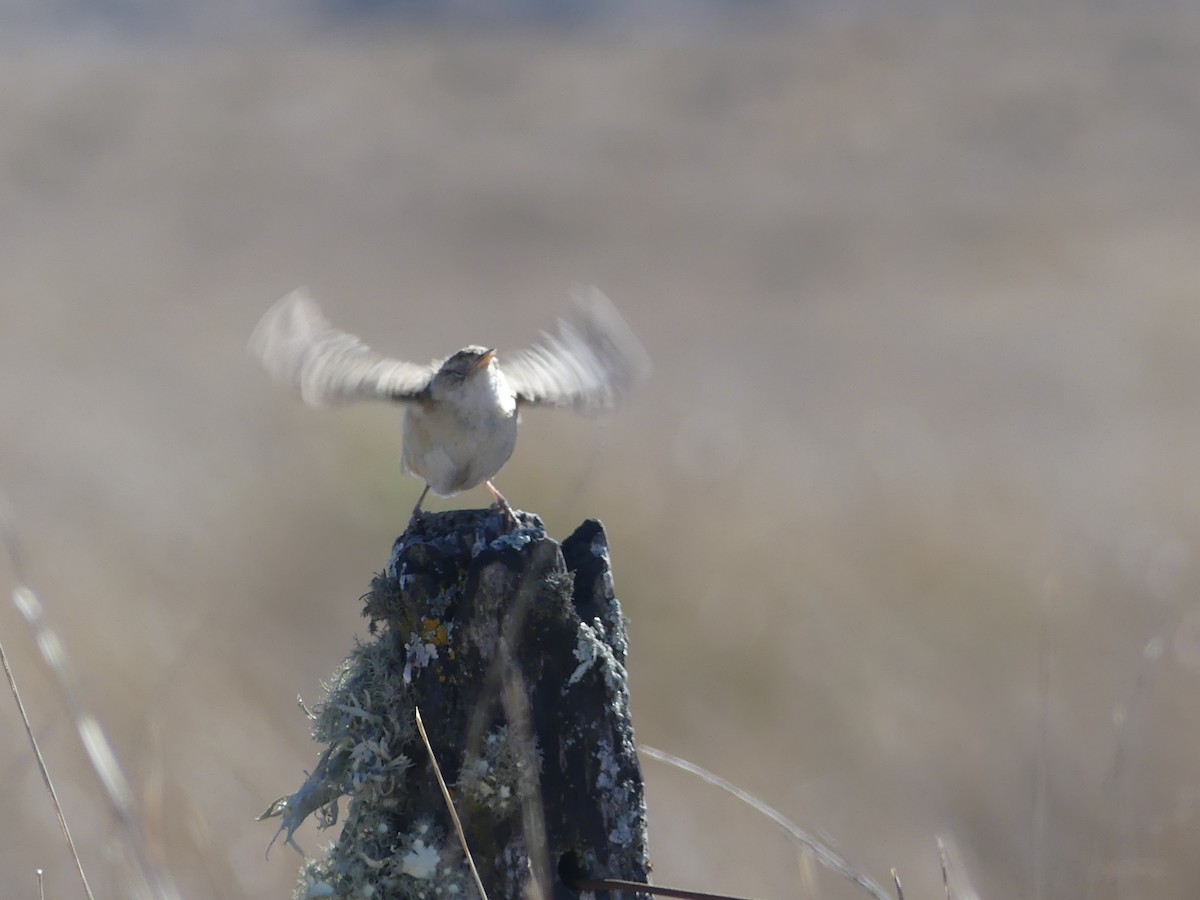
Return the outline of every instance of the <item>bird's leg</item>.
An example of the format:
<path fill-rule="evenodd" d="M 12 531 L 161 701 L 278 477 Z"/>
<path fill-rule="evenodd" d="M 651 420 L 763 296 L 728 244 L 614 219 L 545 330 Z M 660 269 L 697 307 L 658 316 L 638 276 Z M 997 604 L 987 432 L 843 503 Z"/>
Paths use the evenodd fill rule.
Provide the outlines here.
<path fill-rule="evenodd" d="M 409 527 L 411 527 L 419 522 L 423 514 L 421 509 L 421 505 L 430 490 L 429 484 L 427 484 L 420 495 L 413 509 L 412 516 L 410 520 Z"/>
<path fill-rule="evenodd" d="M 495 507 L 499 509 L 508 520 L 514 527 L 518 527 L 520 523 L 510 505 L 506 499 L 488 479 L 485 484 L 488 489 L 496 499 Z"/>

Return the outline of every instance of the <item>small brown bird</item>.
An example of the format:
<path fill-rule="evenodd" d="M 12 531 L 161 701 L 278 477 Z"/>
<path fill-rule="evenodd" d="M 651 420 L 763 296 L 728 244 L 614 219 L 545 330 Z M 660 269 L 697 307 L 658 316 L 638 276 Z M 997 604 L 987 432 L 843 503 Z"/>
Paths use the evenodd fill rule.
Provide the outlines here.
<path fill-rule="evenodd" d="M 356 337 L 334 328 L 313 299 L 300 289 L 281 299 L 266 312 L 251 336 L 249 348 L 273 379 L 297 390 L 310 406 L 365 399 L 385 400 L 405 404 L 402 463 L 404 470 L 426 481 L 412 514 L 415 519 L 428 492 L 447 497 L 484 483 L 511 518 L 511 507 L 490 480 L 511 457 L 516 443 L 519 406 L 532 405 L 568 408 L 586 414 L 611 409 L 647 375 L 650 366 L 644 349 L 610 301 L 594 286 L 575 289 L 571 311 L 558 321 L 556 334 L 543 333 L 540 342 L 500 358 L 495 350 L 472 345 L 431 364 L 410 363 L 376 354 Z"/>

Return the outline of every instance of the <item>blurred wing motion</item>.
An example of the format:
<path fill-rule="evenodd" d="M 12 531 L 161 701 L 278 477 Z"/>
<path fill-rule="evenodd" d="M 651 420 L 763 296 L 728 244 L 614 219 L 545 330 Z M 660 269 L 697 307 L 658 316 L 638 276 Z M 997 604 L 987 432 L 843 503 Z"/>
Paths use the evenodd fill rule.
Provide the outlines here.
<path fill-rule="evenodd" d="M 297 290 L 275 303 L 264 315 L 251 336 L 249 348 L 268 373 L 280 383 L 299 390 L 304 401 L 311 406 L 361 399 L 407 400 L 413 398 L 427 386 L 434 372 L 433 367 L 388 358 L 372 351 L 355 336 L 333 328 L 316 303 L 304 290 Z"/>
<path fill-rule="evenodd" d="M 626 397 L 649 373 L 649 360 L 645 350 L 608 298 L 595 287 L 577 287 L 572 294 L 573 306 L 569 316 L 558 321 L 556 334 L 543 333 L 541 341 L 529 347 L 501 357 L 501 368 L 521 403 L 569 408 L 586 413 L 610 409 Z"/>

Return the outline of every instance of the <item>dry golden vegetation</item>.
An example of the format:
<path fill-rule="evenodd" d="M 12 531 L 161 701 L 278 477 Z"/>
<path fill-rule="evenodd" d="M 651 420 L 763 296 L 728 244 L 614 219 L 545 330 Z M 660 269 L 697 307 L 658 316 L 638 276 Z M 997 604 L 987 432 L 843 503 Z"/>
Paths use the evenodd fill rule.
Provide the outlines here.
<path fill-rule="evenodd" d="M 517 506 L 541 513 L 559 538 L 586 516 L 605 521 L 631 634 L 634 715 L 640 738 L 694 760 L 768 800 L 882 881 L 897 866 L 910 899 L 940 895 L 936 836 L 952 840 L 982 897 L 1190 898 L 1200 877 L 1200 558 L 1200 16 L 1181 5 L 1082 4 L 807 17 L 776 27 L 455 30 L 401 26 L 335 33 L 269 22 L 230 42 L 168 39 L 11 43 L 0 58 L 0 480 L 25 544 L 28 570 L 140 795 L 151 843 L 189 898 L 287 896 L 300 860 L 284 848 L 262 859 L 272 828 L 253 820 L 270 799 L 293 790 L 316 758 L 294 696 L 311 701 L 363 626 L 358 601 L 404 524 L 420 484 L 398 475 L 399 417 L 382 406 L 314 413 L 267 381 L 243 350 L 257 315 L 286 290 L 307 283 L 338 322 L 387 352 L 428 359 L 472 341 L 513 348 L 553 317 L 573 280 L 600 284 L 643 336 L 657 366 L 650 388 L 621 416 L 595 422 L 533 411 L 499 485 Z M 659 881 L 762 897 L 862 895 L 808 865 L 768 823 L 702 784 L 647 760 L 652 848 Z M 17 614 L 6 604 L 0 625 L 96 892 L 123 895 L 109 812 Z M 0 703 L 7 812 L 0 827 L 0 874 L 8 897 L 34 897 L 34 867 L 47 869 L 48 896 L 72 897 L 77 886 L 11 703 Z M 310 827 L 297 838 L 311 852 L 322 840 Z M 486 505 L 482 490 L 454 502 Z"/>

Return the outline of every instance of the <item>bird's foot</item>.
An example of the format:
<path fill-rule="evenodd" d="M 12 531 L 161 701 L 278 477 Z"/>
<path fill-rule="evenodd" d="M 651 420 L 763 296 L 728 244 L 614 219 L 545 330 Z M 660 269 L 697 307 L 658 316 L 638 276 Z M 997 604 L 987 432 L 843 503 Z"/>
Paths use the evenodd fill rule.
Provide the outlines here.
<path fill-rule="evenodd" d="M 409 530 L 420 524 L 426 514 L 421 508 L 423 502 L 430 490 L 430 486 L 426 484 L 413 509 L 408 525 Z"/>
<path fill-rule="evenodd" d="M 520 522 L 508 501 L 495 487 L 490 481 L 486 481 L 486 486 L 496 499 L 490 508 L 501 513 L 511 527 L 515 529 L 520 527 Z"/>
<path fill-rule="evenodd" d="M 502 497 L 491 505 L 490 509 L 499 513 L 504 520 L 508 528 L 515 529 L 519 528 L 521 524 L 516 514 L 509 503 Z"/>

